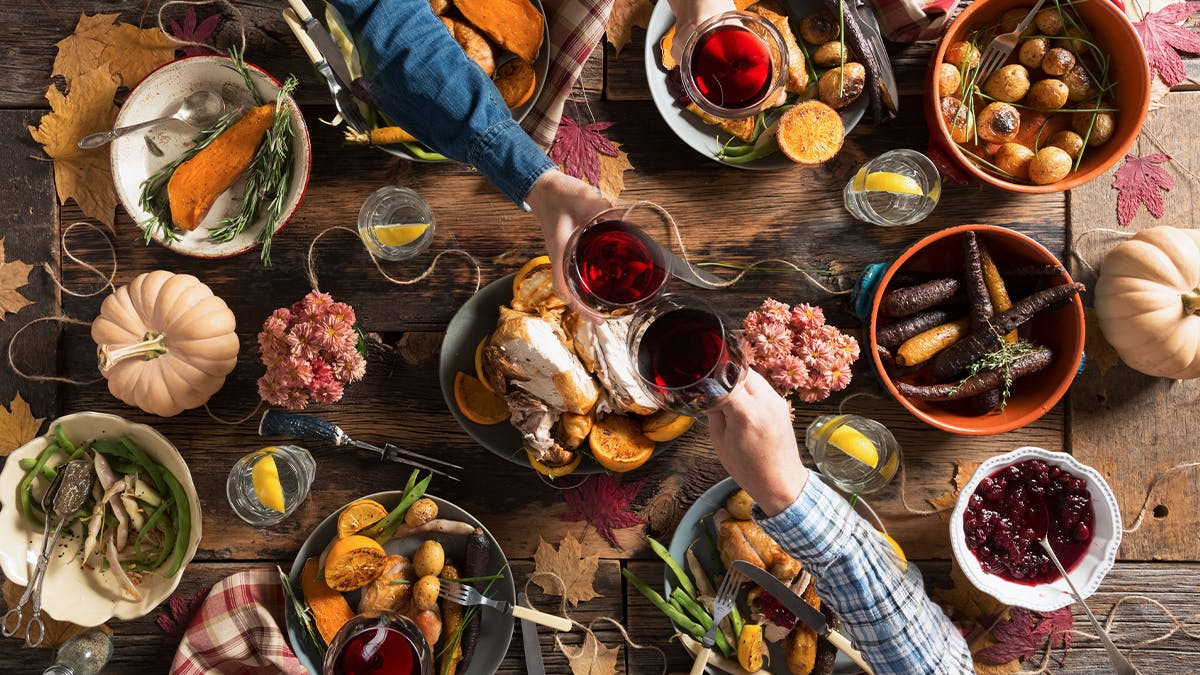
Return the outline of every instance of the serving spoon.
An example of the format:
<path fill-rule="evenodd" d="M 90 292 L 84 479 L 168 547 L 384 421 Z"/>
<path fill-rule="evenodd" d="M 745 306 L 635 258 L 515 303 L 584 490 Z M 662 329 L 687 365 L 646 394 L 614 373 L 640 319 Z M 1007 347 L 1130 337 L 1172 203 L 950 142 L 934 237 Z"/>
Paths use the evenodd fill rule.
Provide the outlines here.
<path fill-rule="evenodd" d="M 1056 568 L 1062 575 L 1075 599 L 1083 608 L 1088 618 L 1097 632 L 1117 675 L 1137 675 L 1138 671 L 1118 649 L 1100 624 L 1075 586 L 1051 546 L 1049 540 L 1049 517 L 1047 507 L 1043 499 L 1035 499 L 1033 503 L 1037 517 L 1041 520 L 1034 524 L 1040 526 L 1041 537 L 1039 542 Z"/>
<path fill-rule="evenodd" d="M 81 139 L 77 145 L 82 149 L 93 149 L 104 145 L 119 137 L 138 130 L 159 124 L 170 119 L 177 119 L 197 128 L 207 128 L 219 119 L 225 110 L 225 102 L 219 94 L 208 90 L 199 90 L 187 96 L 176 108 L 172 114 L 163 117 L 88 135 Z"/>

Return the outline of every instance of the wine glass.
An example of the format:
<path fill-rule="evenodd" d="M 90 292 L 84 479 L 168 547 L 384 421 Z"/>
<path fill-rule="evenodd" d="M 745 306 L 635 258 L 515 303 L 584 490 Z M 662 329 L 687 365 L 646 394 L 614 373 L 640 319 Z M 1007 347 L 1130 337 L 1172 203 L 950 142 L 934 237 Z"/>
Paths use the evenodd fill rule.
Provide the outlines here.
<path fill-rule="evenodd" d="M 633 317 L 627 344 L 631 360 L 635 365 L 643 388 L 663 406 L 678 413 L 695 416 L 717 407 L 743 380 L 746 368 L 735 337 L 729 327 L 729 323 L 713 305 L 694 296 L 668 293 L 642 309 Z"/>
<path fill-rule="evenodd" d="M 433 656 L 431 648 L 415 622 L 399 613 L 385 610 L 374 610 L 357 615 L 341 627 L 330 644 L 323 665 L 323 675 L 433 675 Z"/>
<path fill-rule="evenodd" d="M 608 209 L 594 216 L 587 224 L 573 232 L 565 247 L 563 269 L 569 291 L 584 307 L 598 317 L 627 316 L 661 295 L 671 275 L 662 247 L 645 232 L 644 225 L 650 225 L 653 218 L 662 218 L 663 214 L 643 204 Z"/>
<path fill-rule="evenodd" d="M 711 17 L 700 24 L 685 43 L 680 74 L 685 93 L 705 113 L 722 119 L 737 119 L 751 116 L 775 104 L 788 75 L 787 46 L 781 33 L 771 22 L 756 14 L 738 11 L 730 11 Z"/>

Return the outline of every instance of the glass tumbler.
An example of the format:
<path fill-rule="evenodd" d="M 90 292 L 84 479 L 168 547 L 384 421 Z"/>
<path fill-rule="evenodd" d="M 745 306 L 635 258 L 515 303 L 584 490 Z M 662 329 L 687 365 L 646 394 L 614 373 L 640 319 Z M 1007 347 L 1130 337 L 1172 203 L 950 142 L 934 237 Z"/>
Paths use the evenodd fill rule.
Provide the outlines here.
<path fill-rule="evenodd" d="M 377 190 L 366 200 L 360 209 L 358 217 L 358 231 L 365 246 L 376 258 L 392 261 L 404 260 L 416 255 L 428 248 L 432 241 L 435 230 L 434 217 L 429 205 L 414 191 L 405 187 L 387 186 Z"/>
<path fill-rule="evenodd" d="M 941 184 L 939 171 L 928 157 L 914 150 L 902 149 L 887 152 L 871 160 L 858 169 L 844 189 L 844 206 L 856 219 L 876 225 L 886 227 L 912 224 L 923 220 L 933 211 L 940 197 Z"/>
<path fill-rule="evenodd" d="M 245 455 L 234 464 L 227 479 L 227 498 L 235 514 L 250 525 L 261 527 L 279 523 L 293 513 L 307 496 L 315 475 L 316 466 L 312 455 L 303 447 L 292 445 L 269 446 Z"/>
<path fill-rule="evenodd" d="M 854 494 L 866 494 L 880 490 L 893 479 L 899 467 L 900 446 L 889 430 L 877 421 L 855 415 L 820 415 L 808 426 L 806 433 L 806 446 L 821 474 L 843 492 Z"/>

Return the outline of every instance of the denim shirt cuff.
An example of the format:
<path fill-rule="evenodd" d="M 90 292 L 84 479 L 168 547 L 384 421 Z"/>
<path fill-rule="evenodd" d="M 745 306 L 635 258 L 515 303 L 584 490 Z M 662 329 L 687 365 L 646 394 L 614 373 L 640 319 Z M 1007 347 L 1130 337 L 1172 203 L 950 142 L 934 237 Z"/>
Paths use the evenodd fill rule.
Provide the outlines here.
<path fill-rule="evenodd" d="M 471 142 L 468 148 L 468 161 L 518 206 L 522 206 L 528 193 L 537 179 L 556 166 L 545 153 L 513 119 L 509 118 L 493 124 Z"/>

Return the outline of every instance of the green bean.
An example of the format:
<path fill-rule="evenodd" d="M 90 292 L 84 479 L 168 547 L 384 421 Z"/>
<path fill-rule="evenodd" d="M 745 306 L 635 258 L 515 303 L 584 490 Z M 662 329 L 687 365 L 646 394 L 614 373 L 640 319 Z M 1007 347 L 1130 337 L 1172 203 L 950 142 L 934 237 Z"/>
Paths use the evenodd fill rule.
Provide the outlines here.
<path fill-rule="evenodd" d="M 55 440 L 58 444 L 68 455 L 72 455 L 76 452 L 76 448 L 66 436 L 61 424 L 56 424 L 53 429 L 53 433 Z"/>
<path fill-rule="evenodd" d="M 646 540 L 652 550 L 665 564 L 677 580 L 680 588 L 686 593 L 688 597 L 693 599 L 697 597 L 697 592 L 695 586 L 690 578 L 680 567 L 678 563 L 670 553 L 668 549 L 652 537 L 647 536 Z"/>
<path fill-rule="evenodd" d="M 145 523 L 136 536 L 134 541 L 135 549 L 135 553 L 140 561 L 141 557 L 141 543 L 143 539 L 155 526 L 159 518 L 166 513 L 171 504 L 170 498 L 162 503 L 159 507 L 154 508 L 147 517 Z"/>
<path fill-rule="evenodd" d="M 679 587 L 672 590 L 671 598 L 681 606 L 683 610 L 694 618 L 706 632 L 712 627 L 713 620 L 707 611 L 693 599 L 687 596 Z M 718 627 L 714 637 L 715 644 L 724 656 L 728 657 L 733 653 L 723 633 Z"/>
<path fill-rule="evenodd" d="M 171 509 L 175 520 L 175 528 L 174 545 L 172 549 L 172 562 L 165 576 L 172 577 L 178 571 L 182 564 L 187 551 L 191 527 L 191 519 L 190 506 L 187 497 L 178 481 L 171 472 L 163 470 L 162 476 L 175 502 L 175 508 Z M 164 540 L 164 549 L 168 548 Z"/>
<path fill-rule="evenodd" d="M 744 625 L 744 622 L 736 605 L 736 603 L 731 610 L 730 614 L 728 615 L 731 628 L 733 629 L 733 633 L 735 637 L 739 636 Z"/>
<path fill-rule="evenodd" d="M 633 586 L 657 608 L 665 614 L 677 625 L 697 641 L 702 641 L 706 630 L 677 608 L 668 602 L 657 592 L 648 586 L 629 569 L 622 569 L 621 573 Z"/>
<path fill-rule="evenodd" d="M 47 446 L 39 455 L 32 469 L 19 481 L 18 492 L 21 512 L 29 522 L 41 528 L 45 522 L 35 513 L 32 501 L 32 489 L 33 481 L 40 475 L 48 460 L 59 448 L 57 442 L 50 442 Z"/>
<path fill-rule="evenodd" d="M 421 144 L 408 142 L 409 143 L 402 143 L 406 150 L 416 157 L 423 160 L 430 161 L 442 161 L 448 159 L 443 155 L 431 150 Z"/>
<path fill-rule="evenodd" d="M 381 544 L 387 543 L 394 534 L 396 530 L 403 521 L 408 508 L 423 495 L 431 480 L 432 474 L 406 490 L 400 503 L 378 522 L 363 532 L 365 536 L 372 538 Z"/>
<path fill-rule="evenodd" d="M 20 459 L 19 464 L 20 468 L 26 472 L 31 472 L 37 464 L 37 459 L 33 457 L 29 457 Z M 43 466 L 38 475 L 48 481 L 53 481 L 57 474 L 57 470 L 53 467 Z"/>

